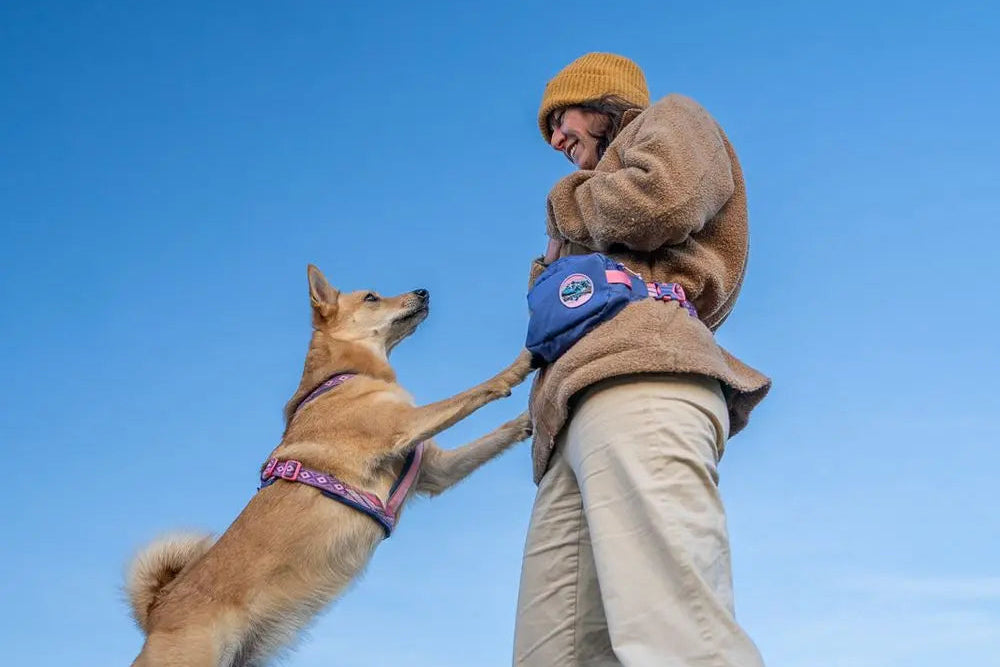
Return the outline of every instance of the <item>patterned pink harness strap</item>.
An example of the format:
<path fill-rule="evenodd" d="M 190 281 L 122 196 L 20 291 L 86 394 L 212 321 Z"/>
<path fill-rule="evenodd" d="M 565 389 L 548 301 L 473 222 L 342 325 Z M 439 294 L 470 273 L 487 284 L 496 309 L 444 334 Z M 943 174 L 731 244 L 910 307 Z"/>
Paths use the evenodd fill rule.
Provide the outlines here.
<path fill-rule="evenodd" d="M 302 466 L 301 462 L 292 459 L 284 460 L 272 458 L 262 470 L 260 490 L 279 480 L 302 483 L 318 489 L 326 496 L 363 512 L 380 524 L 388 539 L 397 522 L 399 511 L 418 475 L 425 444 L 420 442 L 407 457 L 400 475 L 391 488 L 389 497 L 384 504 L 376 495 L 356 488 L 331 475 Z M 295 413 L 314 399 L 350 379 L 355 374 L 337 374 L 323 383 L 303 399 L 296 408 Z"/>

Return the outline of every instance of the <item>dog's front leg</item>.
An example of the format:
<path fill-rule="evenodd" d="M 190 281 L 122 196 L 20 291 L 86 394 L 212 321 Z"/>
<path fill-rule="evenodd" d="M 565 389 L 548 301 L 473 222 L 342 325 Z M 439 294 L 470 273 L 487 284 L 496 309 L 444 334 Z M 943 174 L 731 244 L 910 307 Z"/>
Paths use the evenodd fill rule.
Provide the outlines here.
<path fill-rule="evenodd" d="M 523 440 L 532 434 L 532 424 L 527 412 L 517 418 L 504 424 L 488 434 L 456 449 L 444 450 L 429 442 L 422 461 L 417 486 L 417 492 L 432 495 L 438 495 L 463 479 L 483 464 L 500 454 L 514 444 Z"/>
<path fill-rule="evenodd" d="M 402 414 L 400 420 L 395 441 L 395 449 L 400 452 L 428 439 L 448 428 L 489 402 L 510 395 L 511 389 L 521 383 L 531 372 L 531 355 L 525 350 L 510 366 L 489 380 L 448 399 L 413 409 Z"/>

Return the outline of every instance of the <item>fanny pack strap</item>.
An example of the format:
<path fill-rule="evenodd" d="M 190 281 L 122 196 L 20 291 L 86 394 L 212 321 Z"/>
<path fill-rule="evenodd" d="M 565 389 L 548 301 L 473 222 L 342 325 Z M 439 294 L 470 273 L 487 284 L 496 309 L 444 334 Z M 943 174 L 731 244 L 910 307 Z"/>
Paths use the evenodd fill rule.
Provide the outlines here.
<path fill-rule="evenodd" d="M 697 311 L 693 304 L 687 300 L 685 292 L 682 286 L 677 283 L 665 283 L 651 282 L 646 284 L 648 292 L 648 298 L 665 302 L 670 301 L 676 301 L 693 317 L 697 319 L 698 317 Z"/>
<path fill-rule="evenodd" d="M 619 284 L 632 285 L 632 281 L 629 272 L 618 270 L 608 270 L 605 272 L 608 283 Z"/>
<path fill-rule="evenodd" d="M 697 312 L 694 306 L 687 300 L 685 291 L 679 283 L 646 282 L 647 297 L 656 300 L 665 301 L 677 301 L 692 316 L 697 318 Z M 606 270 L 605 275 L 608 283 L 628 285 L 631 289 L 633 283 L 630 275 L 627 271 L 619 270 Z"/>

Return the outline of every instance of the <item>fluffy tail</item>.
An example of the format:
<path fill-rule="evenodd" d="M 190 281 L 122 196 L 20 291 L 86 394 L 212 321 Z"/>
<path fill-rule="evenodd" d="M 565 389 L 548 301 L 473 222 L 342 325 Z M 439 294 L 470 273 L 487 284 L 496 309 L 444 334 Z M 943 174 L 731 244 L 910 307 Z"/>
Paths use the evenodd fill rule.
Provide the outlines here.
<path fill-rule="evenodd" d="M 175 579 L 184 568 L 205 554 L 215 541 L 214 536 L 199 534 L 179 534 L 161 538 L 148 546 L 133 559 L 127 575 L 125 588 L 135 621 L 144 632 L 148 632 L 147 625 L 150 611 L 165 586 Z"/>

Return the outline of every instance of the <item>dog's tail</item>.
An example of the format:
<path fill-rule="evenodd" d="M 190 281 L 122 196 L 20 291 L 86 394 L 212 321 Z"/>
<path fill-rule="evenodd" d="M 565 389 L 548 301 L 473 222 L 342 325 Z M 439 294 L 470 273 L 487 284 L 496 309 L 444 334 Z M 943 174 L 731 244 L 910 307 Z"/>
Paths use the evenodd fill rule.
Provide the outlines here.
<path fill-rule="evenodd" d="M 150 611 L 166 585 L 175 579 L 186 567 L 206 553 L 216 540 L 213 536 L 204 534 L 176 534 L 161 538 L 145 548 L 133 559 L 127 575 L 125 588 L 135 621 L 144 632 L 149 631 L 147 626 Z"/>

